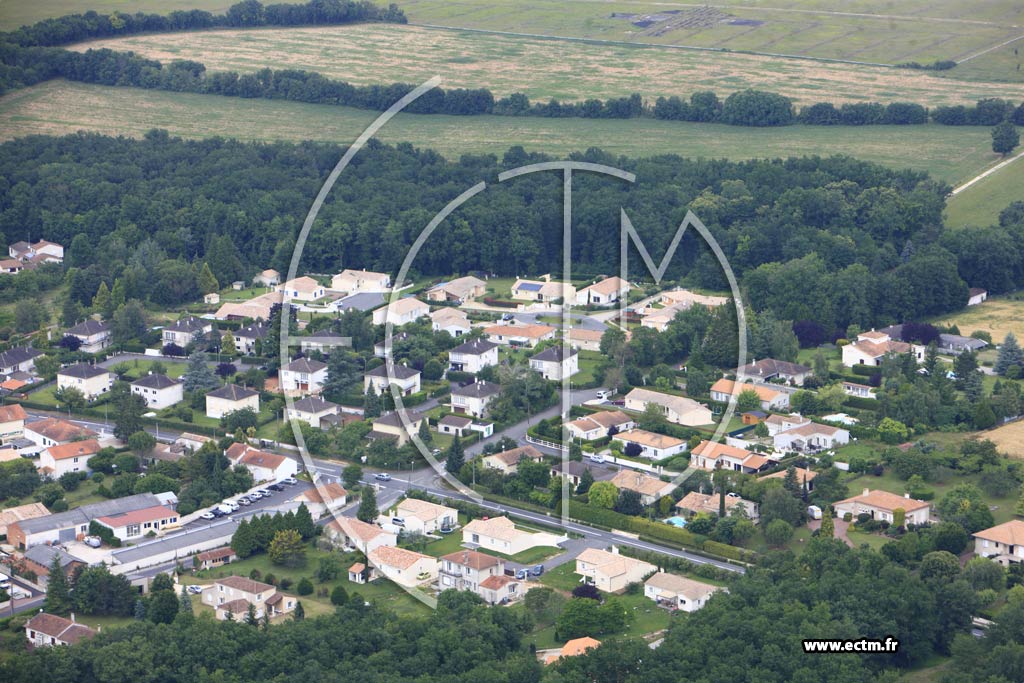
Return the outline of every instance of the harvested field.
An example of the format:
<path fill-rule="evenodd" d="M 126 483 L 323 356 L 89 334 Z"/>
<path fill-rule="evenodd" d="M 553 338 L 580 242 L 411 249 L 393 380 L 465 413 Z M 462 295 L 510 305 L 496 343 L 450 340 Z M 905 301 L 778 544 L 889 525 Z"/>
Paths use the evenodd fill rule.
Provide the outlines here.
<path fill-rule="evenodd" d="M 991 431 L 985 432 L 980 436 L 996 443 L 1000 451 L 1005 453 L 1014 458 L 1024 458 L 1024 421 L 1018 421 L 1003 426 Z"/>
<path fill-rule="evenodd" d="M 1001 343 L 1008 332 L 1013 332 L 1018 339 L 1024 339 L 1024 301 L 998 297 L 1000 298 L 990 298 L 981 304 L 969 307 L 958 313 L 950 316 L 944 316 L 933 322 L 944 325 L 956 324 L 960 330 L 961 334 L 968 335 L 975 331 L 986 331 L 990 333 L 994 342 Z"/>

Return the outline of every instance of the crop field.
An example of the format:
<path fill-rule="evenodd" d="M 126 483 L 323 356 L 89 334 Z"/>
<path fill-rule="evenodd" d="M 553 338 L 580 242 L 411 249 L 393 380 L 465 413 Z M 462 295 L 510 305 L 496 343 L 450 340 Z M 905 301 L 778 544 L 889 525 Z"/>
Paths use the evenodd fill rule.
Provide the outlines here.
<path fill-rule="evenodd" d="M 1024 458 L 1024 421 L 1017 421 L 984 433 L 983 437 L 996 443 L 1000 450 L 1015 458 Z"/>
<path fill-rule="evenodd" d="M 736 159 L 845 154 L 894 168 L 916 168 L 952 184 L 974 176 L 999 158 L 991 152 L 989 129 L 972 127 L 915 126 L 829 127 L 792 126 L 777 130 L 643 119 L 618 120 L 550 119 L 529 117 L 398 115 L 377 136 L 384 142 L 408 141 L 418 146 L 433 148 L 452 160 L 465 153 L 503 154 L 512 144 L 557 156 L 597 146 L 611 153 L 639 157 L 670 153 L 691 157 Z M 175 135 L 192 138 L 220 136 L 251 140 L 317 140 L 343 143 L 354 139 L 377 114 L 344 107 L 100 86 L 55 80 L 0 96 L 0 140 L 35 134 L 69 134 L 80 130 L 139 137 L 152 128 L 163 128 Z"/>
<path fill-rule="evenodd" d="M 803 104 L 821 101 L 914 101 L 930 106 L 972 102 L 983 97 L 1006 97 L 1016 101 L 1023 96 L 1019 84 L 963 82 L 918 71 L 750 55 L 683 50 L 662 47 L 616 46 L 394 25 L 364 24 L 347 26 L 246 30 L 220 30 L 194 33 L 142 35 L 80 43 L 71 49 L 106 48 L 134 52 L 166 62 L 181 59 L 201 61 L 212 71 L 254 72 L 263 67 L 305 69 L 358 84 L 419 83 L 439 73 L 445 87 L 488 88 L 499 96 L 521 91 L 534 100 L 580 101 L 585 99 L 624 96 L 637 92 L 649 100 L 664 95 L 688 95 L 695 91 L 711 89 L 723 96 L 750 87 L 780 92 Z"/>
<path fill-rule="evenodd" d="M 946 225 L 955 228 L 959 227 L 988 225 L 997 223 L 999 213 L 1012 202 L 1024 200 L 1024 159 L 1019 159 L 947 200 Z"/>
<path fill-rule="evenodd" d="M 102 14 L 108 14 L 116 11 L 126 13 L 144 12 L 166 14 L 176 10 L 201 9 L 216 13 L 222 13 L 236 1 L 234 0 L 1 0 L 0 5 L 0 30 L 9 30 L 45 19 L 94 10 Z"/>
<path fill-rule="evenodd" d="M 1008 332 L 1013 332 L 1018 339 L 1024 338 L 1024 301 L 1001 298 L 990 298 L 981 304 L 966 308 L 960 313 L 942 317 L 933 322 L 944 325 L 956 324 L 963 335 L 969 335 L 975 331 L 988 331 L 996 344 L 1001 343 Z"/>

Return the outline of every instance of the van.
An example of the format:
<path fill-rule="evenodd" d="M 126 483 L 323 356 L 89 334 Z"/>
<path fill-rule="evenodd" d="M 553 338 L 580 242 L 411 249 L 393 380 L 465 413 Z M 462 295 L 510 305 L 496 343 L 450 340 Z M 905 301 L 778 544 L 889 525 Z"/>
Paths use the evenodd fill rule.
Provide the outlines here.
<path fill-rule="evenodd" d="M 589 456 L 590 461 L 597 464 L 600 464 L 605 462 L 604 456 L 600 454 L 593 454 Z"/>
<path fill-rule="evenodd" d="M 226 504 L 219 504 L 215 509 L 225 516 L 230 514 L 235 511 L 232 507 Z"/>
<path fill-rule="evenodd" d="M 391 522 L 394 526 L 401 527 L 405 528 L 405 523 L 404 518 L 398 517 L 392 517 Z"/>
<path fill-rule="evenodd" d="M 807 509 L 808 516 L 812 519 L 818 520 L 823 518 L 823 514 L 822 509 L 818 506 L 814 505 L 810 505 Z"/>
<path fill-rule="evenodd" d="M 605 389 L 599 389 L 596 394 L 597 399 L 604 400 L 608 400 L 612 395 L 612 391 Z"/>

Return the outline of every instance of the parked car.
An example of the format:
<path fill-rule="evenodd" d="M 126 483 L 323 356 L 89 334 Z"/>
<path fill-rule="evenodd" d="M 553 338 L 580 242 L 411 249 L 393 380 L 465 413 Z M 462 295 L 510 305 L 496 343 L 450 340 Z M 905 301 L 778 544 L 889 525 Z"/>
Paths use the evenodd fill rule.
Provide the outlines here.
<path fill-rule="evenodd" d="M 210 510 L 201 514 L 200 518 L 207 520 L 212 520 L 219 516 L 214 511 Z"/>
<path fill-rule="evenodd" d="M 515 578 L 521 580 L 525 580 L 529 578 L 529 571 L 524 568 L 520 568 L 516 573 Z"/>
<path fill-rule="evenodd" d="M 607 389 L 601 389 L 596 392 L 596 397 L 601 400 L 607 400 L 613 395 L 611 391 Z"/>
<path fill-rule="evenodd" d="M 392 517 L 391 522 L 394 526 L 401 527 L 405 528 L 405 523 L 404 518 L 398 517 Z"/>
<path fill-rule="evenodd" d="M 190 594 L 201 594 L 203 590 L 203 586 L 197 585 L 188 585 L 185 590 Z"/>
<path fill-rule="evenodd" d="M 225 516 L 229 515 L 237 509 L 237 507 L 233 509 L 230 505 L 226 504 L 221 504 L 214 509 L 220 513 Z"/>
<path fill-rule="evenodd" d="M 221 507 L 227 507 L 231 513 L 232 512 L 238 511 L 239 507 L 238 503 L 234 501 L 228 500 L 223 503 Z"/>
<path fill-rule="evenodd" d="M 251 505 L 251 501 L 246 497 L 242 497 L 237 500 L 237 501 L 239 505 L 243 506 L 247 506 Z"/>
<path fill-rule="evenodd" d="M 295 477 L 288 477 L 284 479 L 283 478 L 282 483 L 291 486 L 295 485 L 299 482 L 298 481 Z"/>
<path fill-rule="evenodd" d="M 253 501 L 261 499 L 263 496 L 260 492 L 256 491 L 247 494 L 249 499 Z"/>
<path fill-rule="evenodd" d="M 374 475 L 375 479 L 383 481 L 390 481 L 391 477 L 389 473 L 383 472 L 379 472 Z"/>
<path fill-rule="evenodd" d="M 280 492 L 284 490 L 284 486 L 280 483 L 273 483 L 266 487 L 272 491 Z"/>
<path fill-rule="evenodd" d="M 97 536 L 86 536 L 83 540 L 84 543 L 90 547 L 95 548 L 101 547 L 102 543 L 102 539 Z"/>
<path fill-rule="evenodd" d="M 269 497 L 273 494 L 272 493 L 271 491 L 265 488 L 261 488 L 256 491 L 264 497 Z"/>
<path fill-rule="evenodd" d="M 544 571 L 544 567 L 542 564 L 534 566 L 530 570 L 530 575 L 536 577 L 543 575 Z"/>
<path fill-rule="evenodd" d="M 605 460 L 602 454 L 593 454 L 589 456 L 591 462 L 599 464 L 603 463 Z"/>

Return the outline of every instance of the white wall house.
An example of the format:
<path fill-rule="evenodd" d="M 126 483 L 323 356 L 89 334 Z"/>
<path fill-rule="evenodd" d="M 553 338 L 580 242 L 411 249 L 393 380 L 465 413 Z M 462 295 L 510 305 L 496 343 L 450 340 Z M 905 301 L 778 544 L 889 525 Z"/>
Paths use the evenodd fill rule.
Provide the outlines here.
<path fill-rule="evenodd" d="M 904 509 L 906 524 L 922 524 L 929 521 L 930 513 L 930 503 L 910 498 L 909 494 L 901 496 L 886 491 L 878 490 L 871 491 L 865 488 L 861 495 L 856 496 L 839 501 L 833 504 L 837 516 L 841 518 L 846 514 L 851 514 L 854 520 L 862 513 L 869 514 L 873 520 L 892 522 L 895 509 Z"/>
<path fill-rule="evenodd" d="M 174 344 L 184 348 L 195 339 L 212 334 L 213 326 L 211 322 L 192 316 L 186 316 L 163 328 L 162 336 L 164 344 Z"/>
<path fill-rule="evenodd" d="M 293 361 L 282 367 L 280 371 L 280 381 L 282 390 L 289 393 L 310 394 L 319 394 L 327 380 L 328 370 L 327 363 L 303 357 Z"/>
<path fill-rule="evenodd" d="M 500 385 L 481 381 L 463 386 L 452 383 L 451 388 L 451 408 L 453 412 L 469 415 L 478 418 L 485 417 L 489 403 L 499 395 L 501 390 Z"/>
<path fill-rule="evenodd" d="M 387 363 L 371 370 L 364 375 L 364 393 L 368 392 L 372 385 L 376 394 L 380 395 L 386 392 L 390 393 L 390 385 L 397 385 L 402 395 L 406 396 L 421 391 L 421 373 L 413 368 L 411 368 L 404 364 L 395 364 L 389 373 Z"/>
<path fill-rule="evenodd" d="M 40 453 L 37 467 L 41 473 L 55 480 L 64 474 L 70 472 L 81 472 L 89 474 L 91 470 L 88 465 L 88 460 L 101 450 L 98 442 L 94 439 L 88 439 L 81 441 L 75 441 L 68 443 L 49 446 Z"/>
<path fill-rule="evenodd" d="M 258 413 L 260 408 L 259 392 L 233 384 L 228 384 L 220 388 L 209 392 L 205 397 L 207 417 L 218 419 L 229 413 L 249 407 Z"/>
<path fill-rule="evenodd" d="M 648 578 L 644 586 L 644 595 L 658 604 L 687 612 L 693 612 L 702 608 L 714 593 L 727 590 L 723 588 L 666 572 L 659 572 Z"/>
<path fill-rule="evenodd" d="M 640 448 L 640 452 L 637 457 L 644 457 L 659 461 L 666 459 L 685 452 L 687 445 L 686 441 L 670 436 L 638 429 L 634 429 L 618 433 L 612 437 L 612 441 L 617 441 L 623 445 L 624 451 L 631 443 Z"/>
<path fill-rule="evenodd" d="M 86 364 L 79 364 L 58 370 L 57 379 L 58 390 L 72 388 L 79 390 L 88 400 L 92 400 L 109 391 L 113 383 L 113 375 L 106 369 L 98 366 Z"/>
<path fill-rule="evenodd" d="M 1018 520 L 1012 520 L 974 533 L 974 550 L 975 556 L 988 558 L 998 562 L 1003 565 L 1024 563 L 1024 521 Z"/>
<path fill-rule="evenodd" d="M 449 369 L 461 372 L 477 373 L 485 367 L 497 365 L 499 356 L 498 351 L 498 344 L 483 339 L 470 341 L 453 348 L 449 352 Z"/>
<path fill-rule="evenodd" d="M 529 359 L 530 368 L 541 375 L 545 380 L 560 381 L 564 378 L 574 376 L 579 370 L 579 353 L 574 349 L 570 349 L 567 358 L 563 358 L 563 353 L 560 347 L 552 346 L 535 355 Z"/>
<path fill-rule="evenodd" d="M 150 409 L 159 410 L 172 406 L 183 400 L 183 386 L 181 382 L 162 374 L 149 374 L 131 383 L 131 393 L 141 396 Z"/>
<path fill-rule="evenodd" d="M 79 350 L 86 353 L 97 353 L 111 345 L 111 333 L 109 323 L 88 319 L 78 324 L 73 326 L 65 331 L 65 335 L 76 337 L 81 343 Z"/>
<path fill-rule="evenodd" d="M 389 323 L 395 326 L 399 326 L 407 324 L 429 315 L 430 311 L 429 305 L 411 297 L 401 299 L 373 311 L 373 325 L 384 325 Z"/>
<path fill-rule="evenodd" d="M 332 290 L 350 293 L 363 292 L 387 292 L 391 286 L 391 280 L 389 274 L 364 270 L 347 269 L 332 277 L 331 288 Z"/>
<path fill-rule="evenodd" d="M 286 299 L 289 299 L 302 302 L 311 302 L 316 301 L 324 297 L 326 293 L 326 289 L 311 277 L 303 276 L 283 283 L 275 287 L 275 291 L 282 293 Z"/>
<path fill-rule="evenodd" d="M 624 407 L 628 410 L 642 412 L 651 404 L 656 405 L 664 415 L 669 422 L 686 426 L 697 426 L 713 423 L 713 412 L 705 406 L 690 398 L 668 394 L 643 388 L 635 388 L 626 395 Z"/>

